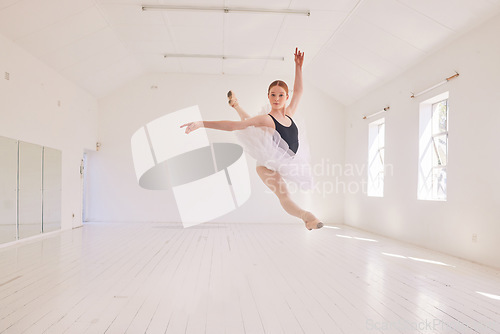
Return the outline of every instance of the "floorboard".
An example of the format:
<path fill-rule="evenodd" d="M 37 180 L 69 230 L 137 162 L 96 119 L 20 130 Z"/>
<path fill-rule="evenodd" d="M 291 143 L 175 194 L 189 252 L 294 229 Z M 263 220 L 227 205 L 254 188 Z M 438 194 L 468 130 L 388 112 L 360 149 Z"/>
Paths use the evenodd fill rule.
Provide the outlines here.
<path fill-rule="evenodd" d="M 301 224 L 222 224 L 208 223 L 184 229 L 181 224 L 153 223 L 88 223 L 82 228 L 53 234 L 49 237 L 0 248 L 0 333 L 216 333 L 243 334 L 268 333 L 500 333 L 500 270 L 484 266 L 344 226 L 329 226 L 317 231 L 307 231 Z"/>

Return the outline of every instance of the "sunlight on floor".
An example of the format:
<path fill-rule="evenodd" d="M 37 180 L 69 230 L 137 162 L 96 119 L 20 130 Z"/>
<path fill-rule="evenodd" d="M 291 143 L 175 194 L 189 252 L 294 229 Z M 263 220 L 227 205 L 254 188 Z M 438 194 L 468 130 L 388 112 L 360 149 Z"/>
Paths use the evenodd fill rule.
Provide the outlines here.
<path fill-rule="evenodd" d="M 456 267 L 439 261 L 430 260 L 426 259 L 411 257 L 404 256 L 402 255 L 387 253 L 383 252 L 382 254 L 384 255 L 398 258 L 409 259 L 416 261 L 421 262 L 427 263 L 440 265 L 445 266 Z"/>
<path fill-rule="evenodd" d="M 337 234 L 336 236 L 338 237 L 350 239 L 354 239 L 364 241 L 374 242 L 378 242 L 378 241 L 374 239 L 364 238 L 350 236 Z"/>
<path fill-rule="evenodd" d="M 498 295 L 491 294 L 483 292 L 476 291 L 477 293 L 492 299 L 499 300 L 500 300 L 500 296 Z"/>

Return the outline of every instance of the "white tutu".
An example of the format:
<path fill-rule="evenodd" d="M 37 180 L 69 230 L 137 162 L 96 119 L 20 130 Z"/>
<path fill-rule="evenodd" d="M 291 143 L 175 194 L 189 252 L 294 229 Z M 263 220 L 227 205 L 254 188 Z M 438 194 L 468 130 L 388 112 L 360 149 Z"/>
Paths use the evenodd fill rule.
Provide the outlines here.
<path fill-rule="evenodd" d="M 313 181 L 310 164 L 309 148 L 303 132 L 299 130 L 299 147 L 296 153 L 290 150 L 287 142 L 281 138 L 280 134 L 274 129 L 267 127 L 259 127 L 251 126 L 241 130 L 234 131 L 237 137 L 246 152 L 257 161 L 257 166 L 264 166 L 269 169 L 279 172 L 285 181 L 297 184 L 300 188 L 305 190 L 313 188 Z M 271 108 L 269 104 L 262 109 L 261 114 L 268 114 Z"/>

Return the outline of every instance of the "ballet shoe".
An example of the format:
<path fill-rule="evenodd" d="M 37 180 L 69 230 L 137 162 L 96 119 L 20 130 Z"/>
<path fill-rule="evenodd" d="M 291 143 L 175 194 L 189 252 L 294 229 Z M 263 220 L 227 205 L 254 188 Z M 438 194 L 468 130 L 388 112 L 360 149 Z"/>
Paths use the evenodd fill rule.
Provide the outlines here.
<path fill-rule="evenodd" d="M 227 94 L 228 100 L 228 104 L 233 108 L 237 106 L 237 103 L 238 101 L 234 93 L 230 89 Z"/>
<path fill-rule="evenodd" d="M 307 229 L 310 230 L 315 229 L 319 229 L 323 227 L 324 225 L 319 219 L 315 217 L 312 213 L 308 211 L 304 211 L 301 216 L 301 218 L 305 223 Z"/>
<path fill-rule="evenodd" d="M 323 227 L 324 225 L 319 219 L 315 219 L 315 220 L 309 222 L 305 222 L 306 227 L 310 232 L 313 229 L 319 229 Z"/>

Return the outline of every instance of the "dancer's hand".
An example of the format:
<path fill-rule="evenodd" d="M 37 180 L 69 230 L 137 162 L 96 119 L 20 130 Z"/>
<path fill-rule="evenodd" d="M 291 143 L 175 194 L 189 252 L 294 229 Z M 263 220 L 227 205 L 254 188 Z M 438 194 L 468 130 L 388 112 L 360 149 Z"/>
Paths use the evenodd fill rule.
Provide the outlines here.
<path fill-rule="evenodd" d="M 296 48 L 294 56 L 295 56 L 295 59 L 294 59 L 297 66 L 299 66 L 301 69 L 303 64 L 304 58 L 304 52 L 299 52 L 301 51 L 297 49 L 299 48 Z"/>
<path fill-rule="evenodd" d="M 202 127 L 203 126 L 203 122 L 201 121 L 195 121 L 197 122 L 192 122 L 184 124 L 180 126 L 181 128 L 186 127 L 185 133 L 188 134 L 193 131 L 197 129 Z"/>

